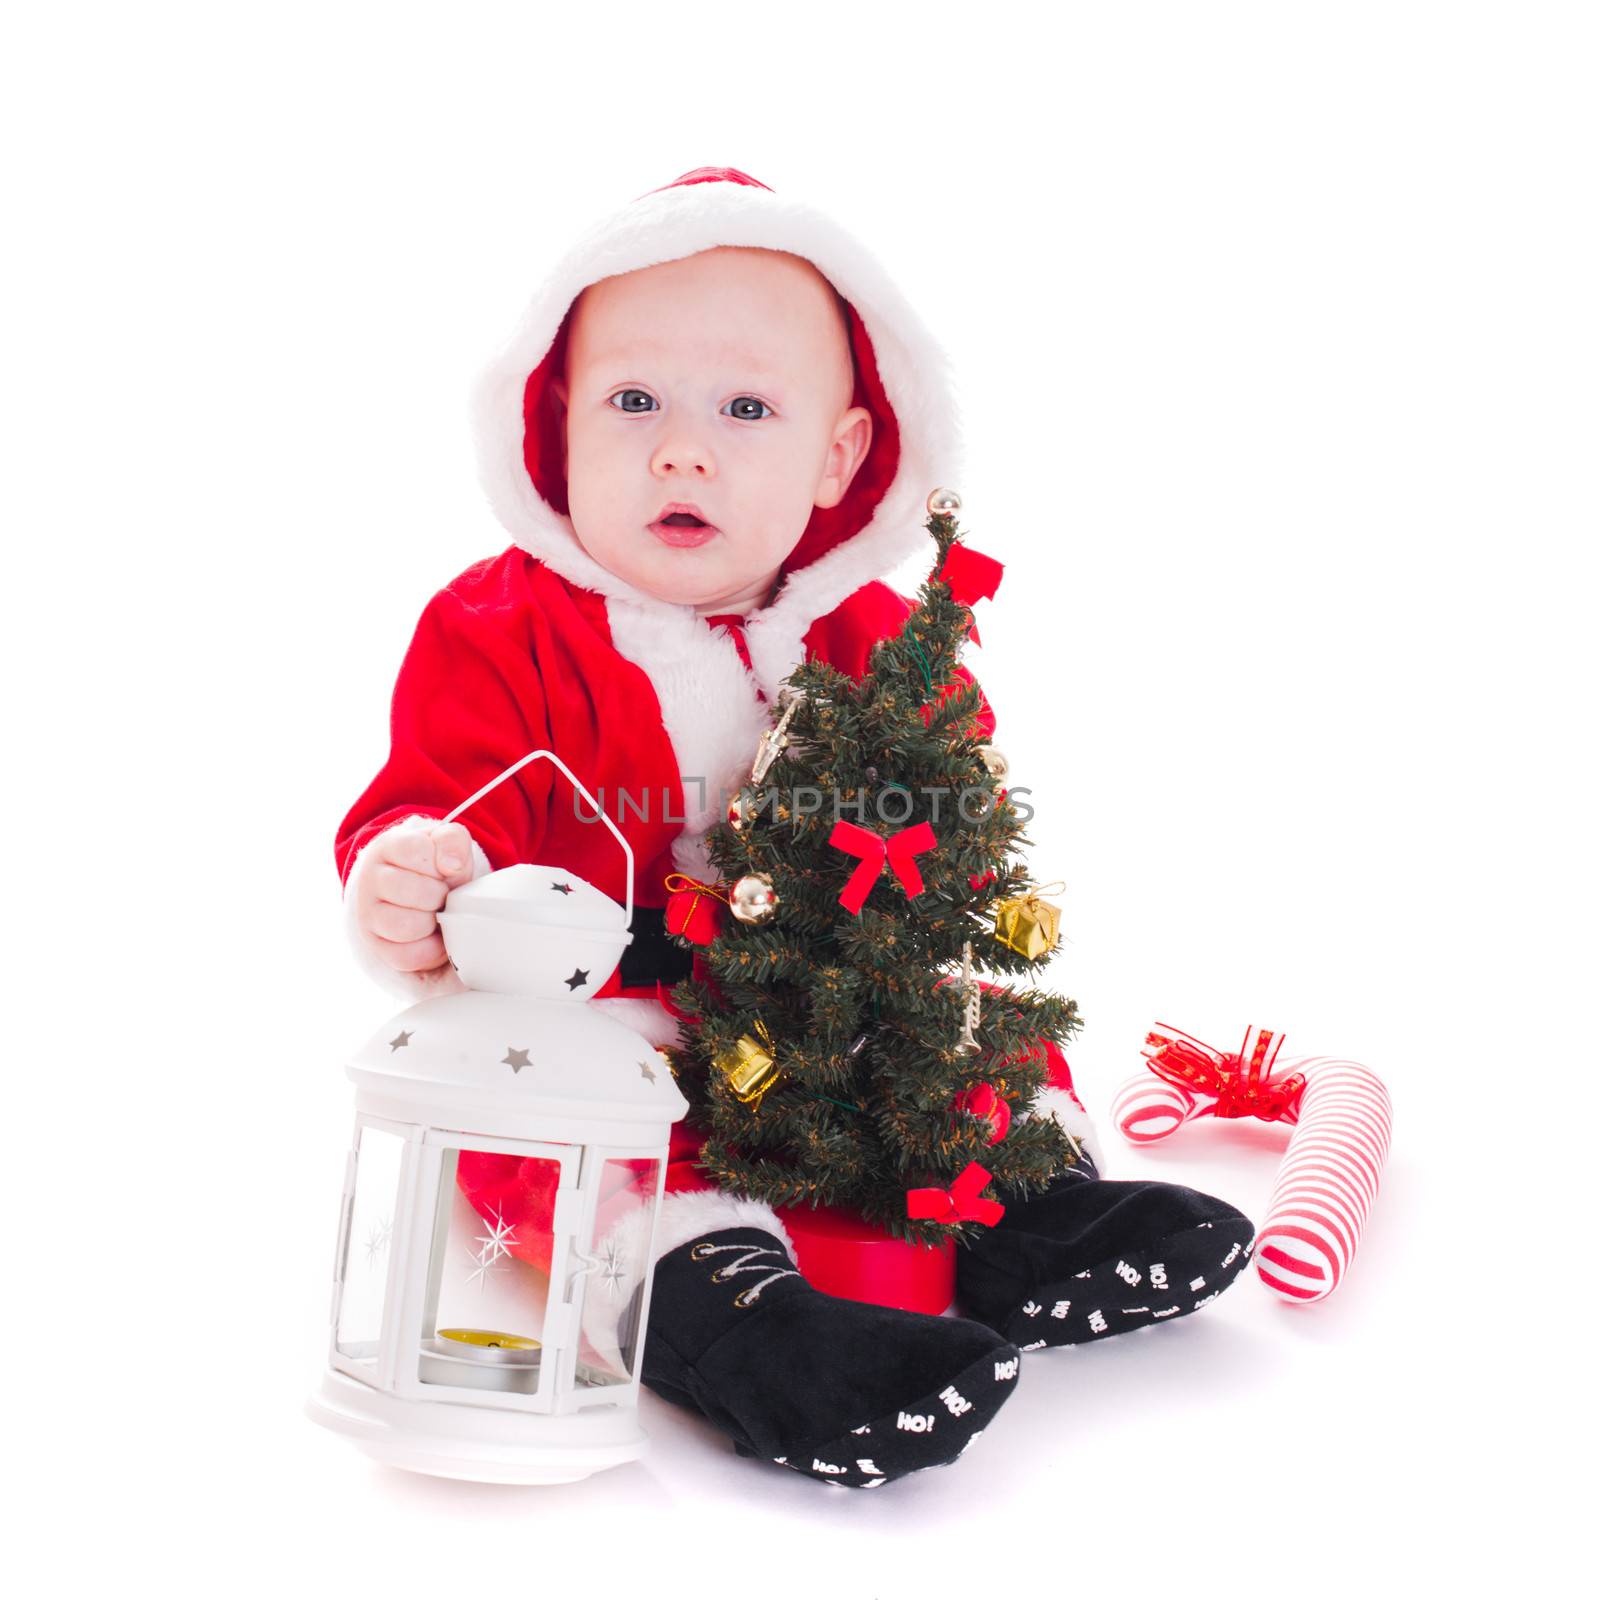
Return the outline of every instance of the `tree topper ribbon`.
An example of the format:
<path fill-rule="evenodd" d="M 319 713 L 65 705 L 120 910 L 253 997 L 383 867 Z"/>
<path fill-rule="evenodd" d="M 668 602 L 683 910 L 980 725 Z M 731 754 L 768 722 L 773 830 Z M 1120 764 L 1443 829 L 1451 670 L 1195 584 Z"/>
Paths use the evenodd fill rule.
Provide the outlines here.
<path fill-rule="evenodd" d="M 952 544 L 936 578 L 946 583 L 955 602 L 970 608 L 979 600 L 993 597 L 1000 583 L 1004 568 L 1003 563 L 960 542 Z"/>
<path fill-rule="evenodd" d="M 979 1192 L 990 1180 L 990 1173 L 976 1162 L 970 1162 L 947 1189 L 932 1187 L 907 1190 L 907 1217 L 914 1219 L 926 1219 L 946 1223 L 976 1221 L 986 1226 L 994 1226 L 1006 1210 L 1001 1202 L 978 1198 Z"/>
<path fill-rule="evenodd" d="M 1283 1043 L 1281 1033 L 1248 1027 L 1239 1053 L 1226 1054 L 1160 1022 L 1147 1036 L 1142 1052 L 1152 1072 L 1185 1091 L 1214 1098 L 1211 1114 L 1220 1118 L 1256 1117 L 1264 1121 L 1292 1121 L 1307 1080 L 1300 1072 L 1273 1078 L 1269 1074 Z"/>
<path fill-rule="evenodd" d="M 914 856 L 934 848 L 938 841 L 930 824 L 926 821 L 900 830 L 886 839 L 864 827 L 839 819 L 829 835 L 829 843 L 845 852 L 863 858 L 839 896 L 839 903 L 857 916 L 886 862 L 911 899 L 923 893 L 924 884 Z"/>

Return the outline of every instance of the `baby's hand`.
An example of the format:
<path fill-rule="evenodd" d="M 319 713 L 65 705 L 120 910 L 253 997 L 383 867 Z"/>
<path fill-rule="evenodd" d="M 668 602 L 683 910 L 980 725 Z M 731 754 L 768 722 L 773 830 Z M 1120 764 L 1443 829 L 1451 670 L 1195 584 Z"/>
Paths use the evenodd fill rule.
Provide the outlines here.
<path fill-rule="evenodd" d="M 436 916 L 450 889 L 473 878 L 473 857 L 469 833 L 460 823 L 438 823 L 425 830 L 395 831 L 382 836 L 371 846 L 374 857 L 359 878 L 355 911 L 359 929 L 374 938 L 380 958 L 396 971 L 422 974 L 441 967 L 447 959 Z"/>

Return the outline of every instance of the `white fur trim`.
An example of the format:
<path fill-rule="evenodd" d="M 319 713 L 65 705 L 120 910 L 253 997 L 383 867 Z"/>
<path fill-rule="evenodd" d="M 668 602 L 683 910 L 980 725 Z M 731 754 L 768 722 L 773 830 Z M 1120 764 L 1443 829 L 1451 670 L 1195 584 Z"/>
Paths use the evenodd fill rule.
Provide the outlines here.
<path fill-rule="evenodd" d="M 509 342 L 484 373 L 473 392 L 474 427 L 481 478 L 491 504 L 516 543 L 574 584 L 668 619 L 675 613 L 708 632 L 691 608 L 659 602 L 603 568 L 583 550 L 568 517 L 555 512 L 534 487 L 523 461 L 523 391 L 528 376 L 546 355 L 574 298 L 592 282 L 721 246 L 760 247 L 792 253 L 811 261 L 854 306 L 872 340 L 880 378 L 900 432 L 898 473 L 867 524 L 853 537 L 788 578 L 775 602 L 754 615 L 747 636 L 756 676 L 769 696 L 801 657 L 801 640 L 810 624 L 870 580 L 886 575 L 926 545 L 926 497 L 934 487 L 961 484 L 961 430 L 948 357 L 871 252 L 832 218 L 808 204 L 746 183 L 715 181 L 666 188 L 642 197 L 596 221 L 548 273 Z"/>
<path fill-rule="evenodd" d="M 798 1262 L 792 1239 L 772 1207 L 762 1202 L 733 1195 L 717 1188 L 678 1191 L 665 1195 L 656 1231 L 652 1263 L 677 1246 L 713 1232 L 735 1228 L 755 1228 L 771 1233 L 781 1241 L 792 1262 Z"/>
<path fill-rule="evenodd" d="M 619 1293 L 610 1293 L 594 1272 L 583 1297 L 582 1324 L 584 1333 L 600 1354 L 608 1355 L 621 1349 L 620 1327 L 622 1317 L 636 1305 L 634 1295 L 637 1285 L 630 1281 L 622 1282 Z M 643 1239 L 651 1221 L 651 1208 L 646 1205 L 636 1205 L 612 1226 L 598 1243 L 593 1254 L 597 1261 L 615 1260 L 630 1264 L 644 1260 Z M 653 1269 L 653 1257 L 643 1270 L 647 1273 Z"/>
<path fill-rule="evenodd" d="M 441 819 L 424 815 L 411 815 L 374 836 L 359 852 L 345 881 L 344 898 L 346 935 L 361 968 L 382 987 L 409 1002 L 463 991 L 465 986 L 448 962 L 429 973 L 402 973 L 388 965 L 380 956 L 378 941 L 360 928 L 356 913 L 358 885 L 376 844 L 393 833 L 417 831 L 434 825 Z M 489 872 L 492 865 L 474 838 L 471 842 L 474 879 Z"/>
<path fill-rule="evenodd" d="M 642 668 L 656 691 L 663 725 L 673 746 L 682 782 L 680 813 L 687 819 L 672 847 L 675 867 L 703 881 L 713 876 L 703 842 L 708 827 L 724 818 L 726 801 L 748 776 L 761 733 L 770 725 L 769 707 L 758 700 L 754 684 L 725 628 L 712 628 L 692 608 L 614 599 L 606 602 L 613 643 L 619 653 Z"/>
<path fill-rule="evenodd" d="M 1087 1113 L 1067 1091 L 1047 1085 L 1040 1090 L 1033 1103 L 1031 1115 L 1051 1116 L 1086 1149 L 1100 1176 L 1106 1176 L 1106 1168 L 1098 1134 Z"/>
<path fill-rule="evenodd" d="M 627 1026 L 655 1046 L 672 1046 L 680 1043 L 681 1023 L 656 1000 L 628 997 L 611 997 L 589 1000 L 588 1006 Z"/>

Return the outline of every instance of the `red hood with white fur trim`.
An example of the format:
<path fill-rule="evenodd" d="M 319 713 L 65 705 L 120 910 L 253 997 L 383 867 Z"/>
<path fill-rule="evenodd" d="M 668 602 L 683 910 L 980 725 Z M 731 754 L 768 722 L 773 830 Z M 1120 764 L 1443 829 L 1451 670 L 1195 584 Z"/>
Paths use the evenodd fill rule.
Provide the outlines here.
<path fill-rule="evenodd" d="M 909 304 L 862 245 L 830 218 L 806 203 L 784 197 L 736 169 L 705 167 L 644 195 L 592 225 L 547 275 L 514 336 L 482 377 L 474 398 L 474 420 L 482 481 L 498 516 L 516 543 L 575 584 L 650 612 L 693 612 L 647 596 L 594 561 L 578 542 L 568 513 L 557 412 L 548 387 L 562 372 L 571 308 L 580 291 L 600 280 L 721 246 L 759 247 L 800 255 L 817 267 L 845 299 L 857 377 L 853 402 L 873 414 L 872 446 L 839 506 L 814 509 L 803 536 L 782 569 L 785 578 L 773 603 L 751 616 L 747 639 L 760 679 L 778 681 L 801 659 L 797 646 L 807 627 L 864 584 L 887 574 L 927 545 L 925 501 L 932 488 L 960 482 L 959 425 L 947 359 Z"/>

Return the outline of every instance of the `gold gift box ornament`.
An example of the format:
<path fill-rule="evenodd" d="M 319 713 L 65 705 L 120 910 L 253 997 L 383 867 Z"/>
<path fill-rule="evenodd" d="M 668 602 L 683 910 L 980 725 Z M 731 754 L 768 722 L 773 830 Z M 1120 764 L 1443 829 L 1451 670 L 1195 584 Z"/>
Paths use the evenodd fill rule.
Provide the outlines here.
<path fill-rule="evenodd" d="M 1066 886 L 1062 880 L 1050 884 L 1028 888 L 1022 895 L 998 901 L 994 908 L 995 938 L 1032 961 L 1054 949 L 1059 939 L 1061 911 L 1059 907 L 1040 897 L 1045 894 L 1063 891 Z"/>
<path fill-rule="evenodd" d="M 755 1025 L 759 1040 L 748 1035 L 741 1036 L 730 1049 L 719 1052 L 714 1058 L 714 1065 L 725 1075 L 730 1089 L 742 1103 L 759 1105 L 762 1096 L 778 1082 L 782 1075 L 776 1067 L 770 1034 L 764 1022 L 758 1020 Z"/>

